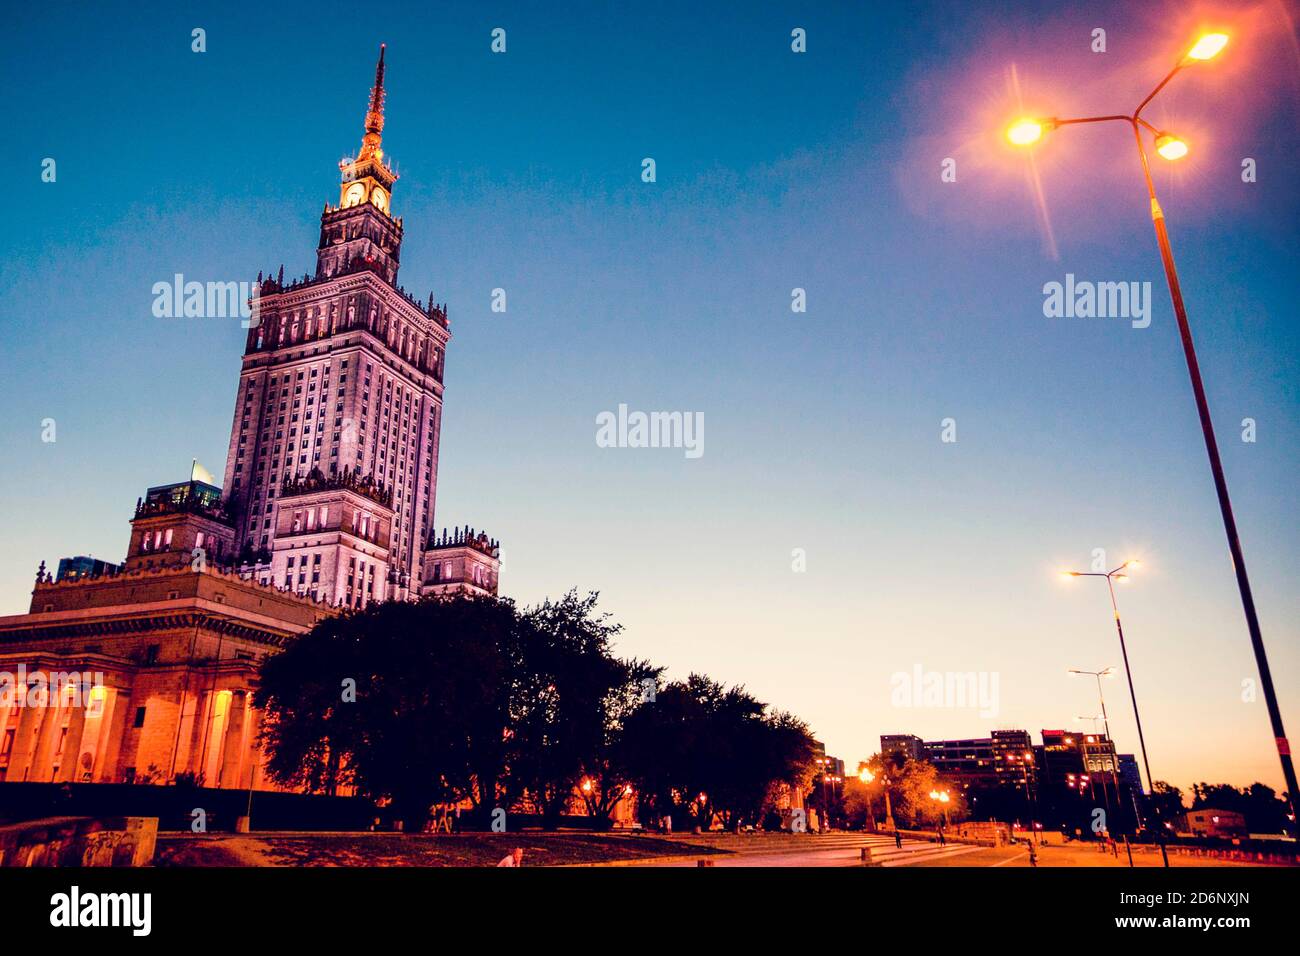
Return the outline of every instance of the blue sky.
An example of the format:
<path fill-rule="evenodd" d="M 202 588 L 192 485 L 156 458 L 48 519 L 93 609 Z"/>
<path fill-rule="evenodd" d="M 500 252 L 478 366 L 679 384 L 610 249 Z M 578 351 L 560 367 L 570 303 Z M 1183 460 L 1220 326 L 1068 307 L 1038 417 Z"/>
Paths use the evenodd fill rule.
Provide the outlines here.
<path fill-rule="evenodd" d="M 13 11 L 0 50 L 7 109 L 10 226 L 0 237 L 0 441 L 0 612 L 24 611 L 37 562 L 80 553 L 121 559 L 133 502 L 147 486 L 183 478 L 192 456 L 221 472 L 244 336 L 232 321 L 154 319 L 150 286 L 175 274 L 221 281 L 312 269 L 320 207 L 337 199 L 337 161 L 357 148 L 378 42 L 388 42 L 387 150 L 401 173 L 392 208 L 406 220 L 401 283 L 449 304 L 451 323 L 437 524 L 481 526 L 504 542 L 503 590 L 525 603 L 575 587 L 595 590 L 625 628 L 621 649 L 668 666 L 673 677 L 699 669 L 801 715 L 850 764 L 876 751 L 880 733 L 973 737 L 995 727 L 1080 727 L 1094 694 L 1064 671 L 1120 663 L 1103 587 L 1059 584 L 1052 569 L 1141 553 L 1147 568 L 1121 596 L 1154 776 L 1281 784 L 1263 703 L 1241 700 L 1254 667 L 1131 142 L 1124 128 L 1059 131 L 1036 151 L 1055 243 L 1047 241 L 1025 179 L 1026 159 L 1000 144 L 1012 63 L 1028 106 L 1103 113 L 1131 108 L 1204 20 L 1239 29 L 1220 61 L 1178 77 L 1151 117 L 1188 135 L 1193 153 L 1158 176 L 1279 691 L 1293 735 L 1300 717 L 1297 482 L 1296 182 L 1296 56 L 1276 4 L 1133 12 L 1120 5 L 992 3 L 698 5 L 385 5 L 384 12 L 320 2 L 268 5 L 254 17 L 225 5 L 158 3 Z M 1043 317 L 1042 285 L 1065 277 L 1152 283 L 1152 324 Z M 703 412 L 706 453 L 596 447 L 595 416 L 619 407 Z M 892 705 L 890 676 L 923 669 L 999 674 L 999 713 Z M 1137 746 L 1121 683 L 1106 698 L 1121 748 Z M 1258 182 L 1241 183 L 1240 157 L 1257 158 Z M 490 30 L 507 29 L 507 54 L 489 53 Z M 790 52 L 792 28 L 807 29 L 808 53 Z M 940 162 L 957 158 L 957 183 L 940 183 Z M 808 312 L 791 313 L 792 288 L 807 289 Z M 207 30 L 207 53 L 190 52 L 192 28 Z M 1093 28 L 1107 29 L 1107 53 L 1088 49 Z M 642 158 L 656 159 L 658 182 L 640 182 Z M 40 182 L 43 158 L 57 159 L 57 183 Z M 495 287 L 507 289 L 508 312 L 489 310 Z M 1257 442 L 1239 440 L 1244 417 L 1257 420 Z M 57 420 L 57 442 L 41 442 L 42 419 Z M 956 420 L 957 442 L 940 442 L 942 419 Z M 793 549 L 805 549 L 807 571 L 791 571 Z"/>

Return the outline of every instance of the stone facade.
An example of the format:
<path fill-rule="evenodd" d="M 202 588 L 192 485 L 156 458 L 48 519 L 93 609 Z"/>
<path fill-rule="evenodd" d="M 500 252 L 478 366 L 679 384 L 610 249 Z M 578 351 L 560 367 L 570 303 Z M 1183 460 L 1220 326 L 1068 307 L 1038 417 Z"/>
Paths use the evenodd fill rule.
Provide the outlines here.
<path fill-rule="evenodd" d="M 384 119 L 384 61 L 382 47 L 358 157 L 343 161 L 338 206 L 324 206 L 315 273 L 286 284 L 282 267 L 276 279 L 259 277 L 256 299 L 258 321 L 249 329 L 234 412 L 224 483 L 241 551 L 275 553 L 275 573 L 282 579 L 291 559 L 322 565 L 322 577 L 314 591 L 329 602 L 361 607 L 370 601 L 418 595 L 424 545 L 434 528 L 445 353 L 451 333 L 446 308 L 429 299 L 418 301 L 397 284 L 404 224 L 392 210 L 392 192 L 397 176 L 389 167 L 381 142 Z M 286 511 L 301 509 L 302 502 L 285 500 L 285 486 L 317 476 L 338 479 L 366 476 L 390 510 L 368 516 L 386 525 L 384 548 L 365 547 L 343 534 L 311 544 L 301 537 L 285 541 Z M 356 586 L 347 588 L 348 568 L 355 570 Z"/>
<path fill-rule="evenodd" d="M 252 698 L 260 660 L 338 610 L 215 567 L 194 568 L 187 554 L 173 564 L 55 583 L 46 576 L 36 582 L 29 614 L 0 617 L 0 673 L 24 678 L 0 703 L 0 781 L 119 782 L 166 783 L 188 778 L 207 786 L 239 788 L 266 787 L 254 741 L 260 716 Z M 91 686 L 81 695 L 56 677 L 67 674 Z"/>
<path fill-rule="evenodd" d="M 40 565 L 27 614 L 0 617 L 0 781 L 173 783 L 184 780 L 221 788 L 269 788 L 255 743 L 261 716 L 255 697 L 259 662 L 327 617 L 374 602 L 453 593 L 497 594 L 500 547 L 480 531 L 433 532 L 445 354 L 450 331 L 445 306 L 418 302 L 396 285 L 403 225 L 390 211 L 394 175 L 382 151 L 384 61 L 382 47 L 360 153 L 341 164 L 340 204 L 322 213 L 316 273 L 297 282 L 258 277 L 255 322 L 245 344 L 223 489 L 197 479 L 151 488 L 136 505 L 126 558 L 120 565 L 84 563 L 88 570 L 56 580 Z"/>

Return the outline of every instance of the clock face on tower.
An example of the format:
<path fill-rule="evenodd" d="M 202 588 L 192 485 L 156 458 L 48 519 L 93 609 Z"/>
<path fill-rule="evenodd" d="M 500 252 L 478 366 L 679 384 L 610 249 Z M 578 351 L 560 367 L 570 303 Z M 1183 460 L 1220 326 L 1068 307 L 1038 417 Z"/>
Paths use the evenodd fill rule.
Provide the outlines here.
<path fill-rule="evenodd" d="M 387 196 L 384 190 L 377 186 L 372 192 L 370 198 L 371 202 L 381 211 L 387 211 Z"/>
<path fill-rule="evenodd" d="M 362 202 L 365 196 L 366 189 L 363 183 L 354 183 L 345 191 L 344 198 L 344 208 L 352 207 Z"/>

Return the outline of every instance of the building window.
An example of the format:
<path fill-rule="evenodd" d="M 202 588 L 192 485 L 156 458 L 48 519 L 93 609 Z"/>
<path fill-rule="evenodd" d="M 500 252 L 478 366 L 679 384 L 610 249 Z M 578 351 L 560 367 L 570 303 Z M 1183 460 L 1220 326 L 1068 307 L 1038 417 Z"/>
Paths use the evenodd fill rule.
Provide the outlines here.
<path fill-rule="evenodd" d="M 145 721 L 147 708 L 144 705 L 136 708 L 134 720 L 134 728 L 143 728 Z"/>

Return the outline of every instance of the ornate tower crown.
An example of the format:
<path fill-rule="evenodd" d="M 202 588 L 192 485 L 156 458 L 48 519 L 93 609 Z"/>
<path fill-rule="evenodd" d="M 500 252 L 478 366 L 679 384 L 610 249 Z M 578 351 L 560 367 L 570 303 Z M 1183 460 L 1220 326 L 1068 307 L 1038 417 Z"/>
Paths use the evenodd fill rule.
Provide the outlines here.
<path fill-rule="evenodd" d="M 382 132 L 384 124 L 384 106 L 385 44 L 381 44 L 375 77 L 375 84 L 371 91 L 360 152 L 355 159 L 345 159 L 339 164 L 342 175 L 340 206 L 344 208 L 370 202 L 382 212 L 390 213 L 389 204 L 391 189 L 398 176 L 387 166 L 382 145 Z M 351 188 L 360 182 L 362 189 Z"/>
<path fill-rule="evenodd" d="M 323 278 L 362 271 L 373 271 L 391 285 L 396 285 L 402 235 L 402 221 L 393 215 L 391 190 L 398 176 L 386 163 L 382 143 L 384 116 L 385 45 L 381 44 L 375 75 L 375 84 L 371 90 L 360 152 L 356 157 L 343 159 L 339 165 L 342 174 L 338 206 L 326 206 L 322 214 L 320 243 L 317 252 L 317 278 Z"/>

